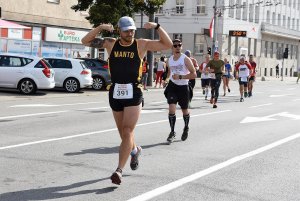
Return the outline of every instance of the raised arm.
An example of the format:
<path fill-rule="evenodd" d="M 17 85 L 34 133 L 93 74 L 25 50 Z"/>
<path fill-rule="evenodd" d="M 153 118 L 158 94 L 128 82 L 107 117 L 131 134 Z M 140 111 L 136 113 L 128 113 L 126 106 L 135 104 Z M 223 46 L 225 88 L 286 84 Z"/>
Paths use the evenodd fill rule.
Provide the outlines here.
<path fill-rule="evenodd" d="M 96 38 L 96 36 L 104 30 L 109 31 L 113 31 L 113 26 L 110 24 L 102 24 L 90 31 L 87 35 L 83 37 L 81 41 L 83 45 L 96 48 L 107 48 L 109 52 L 110 51 L 112 47 L 113 43 L 116 39 L 114 38 Z"/>
<path fill-rule="evenodd" d="M 167 33 L 161 26 L 156 23 L 152 22 L 147 22 L 144 26 L 145 29 L 156 29 L 159 35 L 159 40 L 140 39 L 141 48 L 143 52 L 150 51 L 157 51 L 171 49 L 173 44 L 171 39 Z"/>

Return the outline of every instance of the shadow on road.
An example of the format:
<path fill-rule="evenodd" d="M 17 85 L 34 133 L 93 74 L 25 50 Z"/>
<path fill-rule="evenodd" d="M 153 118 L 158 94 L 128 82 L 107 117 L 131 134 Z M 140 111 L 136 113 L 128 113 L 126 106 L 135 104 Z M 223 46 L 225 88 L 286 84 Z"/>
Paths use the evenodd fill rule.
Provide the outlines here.
<path fill-rule="evenodd" d="M 86 154 L 117 154 L 119 151 L 119 146 L 114 146 L 116 147 L 104 147 L 89 149 L 81 150 L 80 152 L 76 152 L 66 153 L 63 155 L 68 156 L 72 156 Z M 156 143 L 158 144 L 144 145 L 140 146 L 144 149 L 152 148 L 155 147 L 165 145 L 167 145 L 167 143 Z"/>
<path fill-rule="evenodd" d="M 102 181 L 110 179 L 109 177 L 100 179 L 81 182 L 76 183 L 65 186 L 52 187 L 35 189 L 11 192 L 0 194 L 0 200 L 3 201 L 19 201 L 40 200 L 52 200 L 62 198 L 70 197 L 78 195 L 90 194 L 92 193 L 99 194 L 103 194 L 112 192 L 119 187 L 115 187 L 117 186 L 108 187 L 101 189 L 83 190 L 75 192 L 65 193 L 62 191 L 66 191 L 92 184 Z"/>

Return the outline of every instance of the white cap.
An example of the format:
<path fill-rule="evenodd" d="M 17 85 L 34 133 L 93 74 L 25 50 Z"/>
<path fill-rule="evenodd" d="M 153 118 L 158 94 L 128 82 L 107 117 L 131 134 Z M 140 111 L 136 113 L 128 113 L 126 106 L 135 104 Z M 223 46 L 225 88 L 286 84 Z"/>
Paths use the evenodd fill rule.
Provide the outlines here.
<path fill-rule="evenodd" d="M 131 17 L 125 16 L 123 17 L 121 17 L 118 22 L 118 26 L 122 32 L 123 31 L 132 30 L 136 30 L 135 22 L 134 21 Z"/>

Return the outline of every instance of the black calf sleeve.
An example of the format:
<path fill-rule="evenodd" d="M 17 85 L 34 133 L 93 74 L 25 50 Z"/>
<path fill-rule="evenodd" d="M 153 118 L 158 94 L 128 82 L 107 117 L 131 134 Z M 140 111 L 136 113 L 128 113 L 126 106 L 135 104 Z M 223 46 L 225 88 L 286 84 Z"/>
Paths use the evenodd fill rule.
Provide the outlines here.
<path fill-rule="evenodd" d="M 185 128 L 188 128 L 190 116 L 189 114 L 187 115 L 183 115 L 183 119 L 185 124 Z"/>
<path fill-rule="evenodd" d="M 174 131 L 176 120 L 176 115 L 174 114 L 169 114 L 168 116 L 171 129 L 171 132 L 175 132 Z"/>

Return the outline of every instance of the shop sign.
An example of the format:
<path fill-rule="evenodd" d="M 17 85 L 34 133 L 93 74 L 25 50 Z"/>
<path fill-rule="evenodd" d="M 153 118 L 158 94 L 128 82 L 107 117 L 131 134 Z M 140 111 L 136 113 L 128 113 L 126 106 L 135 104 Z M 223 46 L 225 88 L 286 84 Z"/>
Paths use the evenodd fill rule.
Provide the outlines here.
<path fill-rule="evenodd" d="M 46 29 L 46 33 L 45 40 L 48 41 L 56 42 L 71 43 L 76 43 L 80 44 L 81 43 L 81 39 L 89 32 L 83 31 L 71 30 L 67 29 L 63 29 L 57 28 L 47 27 Z"/>

